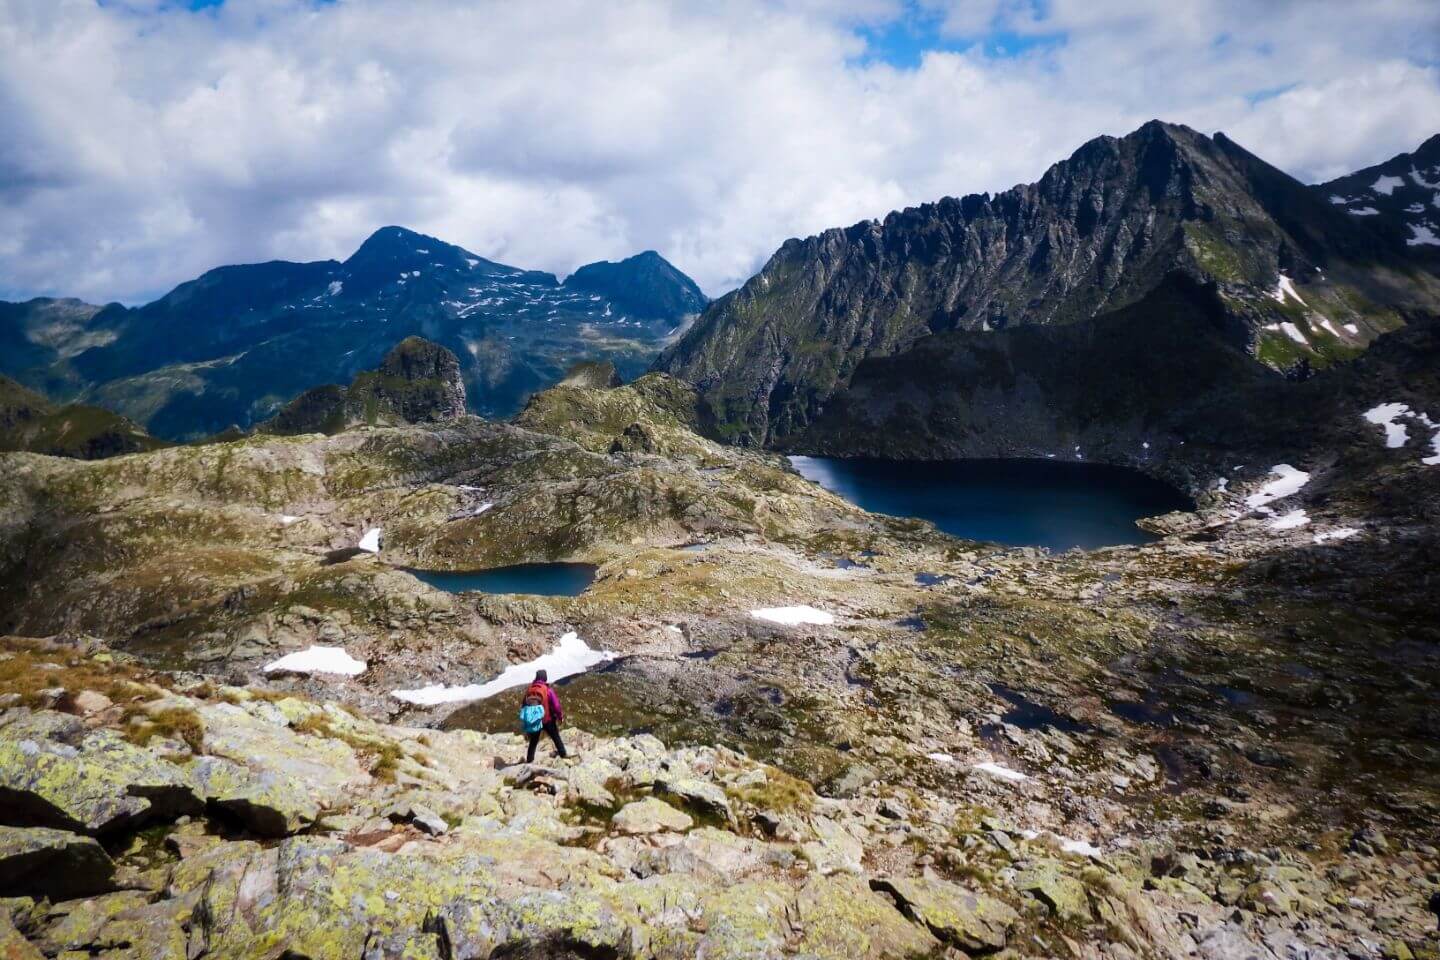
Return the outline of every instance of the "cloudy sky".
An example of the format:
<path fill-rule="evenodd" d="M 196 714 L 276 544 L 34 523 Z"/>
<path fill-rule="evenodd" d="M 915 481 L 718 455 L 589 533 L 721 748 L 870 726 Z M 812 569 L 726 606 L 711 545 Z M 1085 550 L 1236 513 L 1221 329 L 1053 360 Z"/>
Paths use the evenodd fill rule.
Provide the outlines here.
<path fill-rule="evenodd" d="M 1380 161 L 1440 131 L 1440 5 L 1433 0 L 814 0 L 505 2 L 454 0 L 0 0 L 0 299 L 56 294 L 138 303 L 217 264 L 273 259 L 345 258 L 376 226 L 401 223 L 514 265 L 566 274 L 580 263 L 656 248 L 716 295 L 748 277 L 781 241 L 950 194 L 1000 190 L 1028 181 L 1097 133 L 1122 134 L 1155 116 L 1228 135 L 1309 182 Z"/>

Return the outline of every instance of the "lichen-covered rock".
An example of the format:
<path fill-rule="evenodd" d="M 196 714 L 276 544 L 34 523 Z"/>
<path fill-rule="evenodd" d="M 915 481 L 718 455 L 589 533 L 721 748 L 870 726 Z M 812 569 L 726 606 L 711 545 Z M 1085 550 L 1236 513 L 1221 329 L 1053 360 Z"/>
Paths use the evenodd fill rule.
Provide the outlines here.
<path fill-rule="evenodd" d="M 872 889 L 890 895 L 903 913 L 941 939 L 970 952 L 992 951 L 1004 947 L 1010 927 L 1018 920 L 1018 914 L 1002 901 L 937 878 L 881 878 L 870 881 Z"/>
<path fill-rule="evenodd" d="M 186 771 L 197 792 L 216 808 L 233 817 L 252 832 L 264 837 L 281 837 L 296 832 L 315 820 L 319 809 L 307 783 L 277 770 L 267 769 L 254 770 L 220 757 L 202 756 L 196 758 L 187 766 Z"/>
<path fill-rule="evenodd" d="M 801 849 L 805 856 L 821 873 L 826 875 L 839 872 L 860 873 L 864 850 L 862 844 L 842 826 L 829 817 L 816 815 L 811 824 L 815 839 L 805 842 Z"/>
<path fill-rule="evenodd" d="M 142 822 L 149 818 L 199 811 L 201 803 L 179 768 L 128 742 L 112 729 L 87 730 L 77 718 L 50 712 L 11 711 L 0 718 L 0 804 L 7 808 L 10 822 L 48 826 L 87 833 L 99 833 Z"/>
<path fill-rule="evenodd" d="M 0 909 L 0 960 L 44 960 L 44 955 L 40 950 L 25 939 L 15 927 L 7 911 Z"/>
<path fill-rule="evenodd" d="M 795 902 L 801 952 L 828 960 L 883 960 L 929 956 L 938 949 L 939 943 L 925 925 L 908 922 L 885 898 L 871 890 L 861 878 L 841 876 L 811 878 L 800 891 Z"/>
<path fill-rule="evenodd" d="M 651 797 L 625 804 L 612 819 L 613 825 L 624 834 L 649 834 L 665 830 L 684 831 L 692 826 L 694 819 L 664 801 Z"/>
<path fill-rule="evenodd" d="M 694 777 L 681 777 L 673 778 L 665 777 L 655 781 L 654 788 L 657 793 L 671 794 L 685 801 L 696 805 L 703 809 L 722 815 L 728 819 L 734 818 L 728 798 L 723 789 L 716 784 Z"/>
<path fill-rule="evenodd" d="M 66 831 L 40 827 L 24 828 L 0 826 L 0 896 L 31 896 L 60 900 L 95 894 L 111 889 L 115 864 L 96 840 Z"/>
<path fill-rule="evenodd" d="M 1032 864 L 1017 874 L 1014 883 L 1016 889 L 1033 894 L 1044 903 L 1052 913 L 1063 920 L 1088 922 L 1092 916 L 1084 884 L 1078 879 L 1064 872 L 1063 867 L 1057 860 L 1041 860 Z"/>
<path fill-rule="evenodd" d="M 277 706 L 274 717 L 266 718 L 261 708 L 220 703 L 205 705 L 198 710 L 205 722 L 204 750 L 207 755 L 228 759 L 257 774 L 253 795 L 237 794 L 234 804 L 272 802 L 289 805 L 297 799 L 284 788 L 284 783 L 303 785 L 309 799 L 304 805 L 285 809 L 301 819 L 313 819 L 316 806 L 330 807 L 338 804 L 347 791 L 369 779 L 357 760 L 355 749 L 342 738 L 320 735 L 297 735 L 287 726 L 288 719 Z M 335 719 L 337 725 L 346 721 Z"/>

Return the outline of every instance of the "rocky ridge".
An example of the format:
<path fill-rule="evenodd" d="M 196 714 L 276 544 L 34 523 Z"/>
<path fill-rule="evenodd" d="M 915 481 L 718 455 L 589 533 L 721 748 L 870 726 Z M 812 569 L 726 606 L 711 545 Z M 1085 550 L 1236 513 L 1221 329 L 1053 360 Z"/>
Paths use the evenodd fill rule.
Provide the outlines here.
<path fill-rule="evenodd" d="M 1214 359 L 1208 371 L 1223 376 L 1234 366 L 1260 377 L 1282 371 L 1295 377 L 1355 356 L 1410 314 L 1438 308 L 1440 283 L 1389 223 L 1352 216 L 1220 134 L 1210 137 L 1155 120 L 1123 138 L 1098 137 L 1046 172 L 1040 181 L 998 194 L 950 198 L 783 245 L 755 278 L 711 306 L 655 366 L 699 387 L 707 431 L 727 441 L 808 451 L 818 446 L 819 421 L 848 391 L 868 361 L 936 366 L 928 353 L 954 351 L 959 367 L 997 331 L 1003 341 L 1034 340 L 1044 355 L 1070 355 L 1075 367 L 1097 366 L 1115 374 L 1106 391 L 1141 405 L 1152 402 L 1145 388 L 1172 375 L 1173 352 L 1121 351 L 1102 328 L 1127 322 L 1160 324 L 1176 284 L 1200 288 L 1212 306 L 1161 334 Z M 968 381 L 920 380 L 966 429 L 966 408 L 979 403 L 1000 408 L 1046 390 L 1042 371 L 1019 367 L 982 400 L 965 395 Z M 859 436 L 826 430 L 826 440 L 864 442 L 886 431 Z M 913 425 L 901 416 L 888 433 L 903 433 Z"/>

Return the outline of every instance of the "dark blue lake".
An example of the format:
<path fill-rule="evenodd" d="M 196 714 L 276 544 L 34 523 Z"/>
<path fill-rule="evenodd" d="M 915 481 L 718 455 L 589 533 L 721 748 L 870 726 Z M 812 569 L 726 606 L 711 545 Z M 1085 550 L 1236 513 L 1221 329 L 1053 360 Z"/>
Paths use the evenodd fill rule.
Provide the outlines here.
<path fill-rule="evenodd" d="M 1134 524 L 1138 518 L 1193 508 L 1193 503 L 1176 489 L 1137 472 L 1118 467 L 1043 460 L 898 461 L 876 459 L 791 456 L 790 461 L 802 475 L 870 512 L 929 520 L 945 532 L 962 538 L 1022 546 L 1041 546 L 1056 550 L 1142 543 L 1157 539 Z"/>
<path fill-rule="evenodd" d="M 594 579 L 596 567 L 590 564 L 576 563 L 536 563 L 509 566 L 473 571 L 453 572 L 406 569 L 409 573 L 433 587 L 450 592 L 478 591 L 488 593 L 528 594 L 558 596 L 576 596 L 585 590 Z"/>

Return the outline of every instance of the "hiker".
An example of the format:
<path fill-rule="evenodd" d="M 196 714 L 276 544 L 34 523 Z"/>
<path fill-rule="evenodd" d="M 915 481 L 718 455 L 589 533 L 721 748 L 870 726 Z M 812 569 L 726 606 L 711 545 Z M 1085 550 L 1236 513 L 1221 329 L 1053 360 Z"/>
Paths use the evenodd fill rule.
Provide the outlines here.
<path fill-rule="evenodd" d="M 557 755 L 562 758 L 568 756 L 560 735 L 559 727 L 564 715 L 558 696 L 548 682 L 547 670 L 541 669 L 536 672 L 535 678 L 527 689 L 522 701 L 520 716 L 522 728 L 528 740 L 527 763 L 533 763 L 541 732 L 547 733 L 554 744 Z"/>

